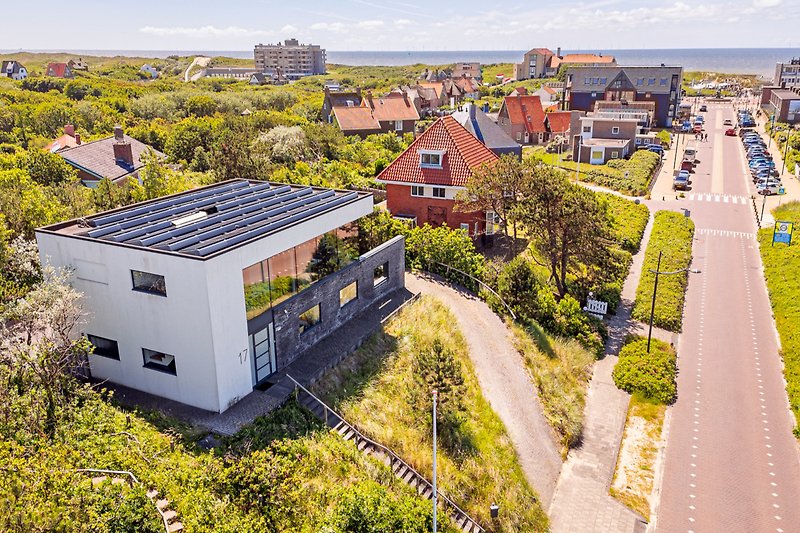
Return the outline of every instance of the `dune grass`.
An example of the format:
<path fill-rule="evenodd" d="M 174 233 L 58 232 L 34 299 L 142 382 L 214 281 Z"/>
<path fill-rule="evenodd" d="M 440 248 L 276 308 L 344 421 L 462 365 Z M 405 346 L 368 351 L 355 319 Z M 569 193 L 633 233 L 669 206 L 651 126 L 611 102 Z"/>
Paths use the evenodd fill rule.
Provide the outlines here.
<path fill-rule="evenodd" d="M 582 434 L 586 393 L 592 373 L 592 366 L 595 360 L 594 354 L 572 339 L 561 339 L 548 335 L 538 324 L 532 323 L 526 327 L 510 322 L 510 327 L 514 336 L 515 346 L 522 356 L 536 386 L 546 419 L 560 438 L 562 457 L 566 457 L 569 449 L 580 443 Z"/>
<path fill-rule="evenodd" d="M 527 483 L 505 428 L 482 394 L 470 360 L 466 343 L 450 311 L 434 298 L 425 296 L 408 306 L 387 324 L 384 331 L 375 335 L 314 388 L 345 417 L 368 435 L 395 451 L 421 473 L 430 479 L 432 470 L 431 435 L 416 414 L 409 392 L 415 388 L 413 371 L 415 354 L 438 339 L 455 354 L 461 366 L 464 383 L 463 404 L 465 408 L 465 418 L 461 429 L 463 443 L 457 451 L 440 448 L 438 456 L 438 481 L 440 489 L 481 524 L 490 525 L 489 508 L 494 501 L 502 510 L 494 531 L 547 531 L 548 521 L 535 493 Z"/>

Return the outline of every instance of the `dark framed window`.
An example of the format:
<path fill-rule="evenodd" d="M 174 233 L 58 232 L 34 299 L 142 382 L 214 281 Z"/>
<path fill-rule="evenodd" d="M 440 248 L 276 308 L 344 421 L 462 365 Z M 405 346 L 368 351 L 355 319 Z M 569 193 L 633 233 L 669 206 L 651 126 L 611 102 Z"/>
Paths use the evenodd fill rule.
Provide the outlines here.
<path fill-rule="evenodd" d="M 299 332 L 302 334 L 320 322 L 321 318 L 321 311 L 320 304 L 316 304 L 299 315 Z"/>
<path fill-rule="evenodd" d="M 165 280 L 164 276 L 156 274 L 135 270 L 131 270 L 131 273 L 133 285 L 133 290 L 163 296 L 167 296 Z"/>
<path fill-rule="evenodd" d="M 120 359 L 119 350 L 117 341 L 89 334 L 85 335 L 94 348 L 93 353 L 95 355 L 101 356 L 119 361 Z"/>
<path fill-rule="evenodd" d="M 388 280 L 389 270 L 389 263 L 387 262 L 382 264 L 375 268 L 373 273 L 373 277 L 374 287 Z"/>
<path fill-rule="evenodd" d="M 142 348 L 144 367 L 163 372 L 174 375 L 176 375 L 175 356 L 163 352 Z"/>
<path fill-rule="evenodd" d="M 344 307 L 345 305 L 358 298 L 358 282 L 354 281 L 341 289 L 339 294 L 340 300 L 340 307 Z"/>
<path fill-rule="evenodd" d="M 433 187 L 432 191 L 433 197 L 440 198 L 445 198 L 445 189 L 440 187 Z"/>
<path fill-rule="evenodd" d="M 411 188 L 411 196 L 424 196 L 424 187 L 422 186 L 412 185 Z"/>

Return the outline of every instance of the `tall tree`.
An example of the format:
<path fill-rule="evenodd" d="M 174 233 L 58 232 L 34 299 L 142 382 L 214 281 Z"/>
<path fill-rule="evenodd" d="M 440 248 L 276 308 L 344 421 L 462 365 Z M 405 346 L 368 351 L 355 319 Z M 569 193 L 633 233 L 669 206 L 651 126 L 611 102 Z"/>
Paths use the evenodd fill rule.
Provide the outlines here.
<path fill-rule="evenodd" d="M 605 259 L 612 241 L 607 205 L 597 198 L 595 193 L 583 187 L 570 183 L 564 172 L 545 165 L 536 165 L 531 175 L 530 187 L 519 203 L 519 216 L 527 234 L 533 239 L 536 249 L 545 260 L 560 296 L 564 297 L 567 293 L 567 277 L 571 270 L 602 263 Z"/>

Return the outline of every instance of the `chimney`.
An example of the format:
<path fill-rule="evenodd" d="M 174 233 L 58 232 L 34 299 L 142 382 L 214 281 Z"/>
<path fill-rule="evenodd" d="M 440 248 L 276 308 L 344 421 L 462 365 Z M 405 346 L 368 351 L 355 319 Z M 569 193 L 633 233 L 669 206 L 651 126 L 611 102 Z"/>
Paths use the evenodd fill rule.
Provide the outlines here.
<path fill-rule="evenodd" d="M 368 103 L 369 107 L 374 108 L 373 103 L 373 99 L 371 90 L 368 90 L 366 93 L 366 99 Z"/>
<path fill-rule="evenodd" d="M 469 104 L 468 105 L 469 116 L 471 120 L 475 120 L 476 116 L 476 105 L 473 103 Z"/>
<path fill-rule="evenodd" d="M 557 49 L 556 56 L 560 58 L 561 58 L 561 49 L 559 46 Z"/>
<path fill-rule="evenodd" d="M 80 145 L 81 143 L 81 135 L 76 133 L 74 137 L 77 145 Z"/>
<path fill-rule="evenodd" d="M 64 126 L 64 132 L 65 134 L 70 136 L 75 137 L 75 129 L 74 125 L 70 124 L 68 124 Z"/>
<path fill-rule="evenodd" d="M 131 167 L 134 165 L 131 143 L 125 140 L 122 127 L 118 125 L 114 129 L 114 141 L 113 148 L 115 161 L 119 164 L 125 164 Z"/>

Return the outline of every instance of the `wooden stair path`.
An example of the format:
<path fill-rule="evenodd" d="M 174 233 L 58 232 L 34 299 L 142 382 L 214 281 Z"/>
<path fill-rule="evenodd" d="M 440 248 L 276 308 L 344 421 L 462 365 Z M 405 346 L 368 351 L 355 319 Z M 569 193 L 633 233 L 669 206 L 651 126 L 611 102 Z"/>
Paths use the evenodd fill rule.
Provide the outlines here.
<path fill-rule="evenodd" d="M 184 531 L 184 526 L 178 519 L 177 512 L 169 508 L 170 504 L 169 499 L 158 499 L 159 493 L 156 489 L 151 489 L 146 492 L 148 498 L 154 505 L 162 520 L 164 527 L 166 533 L 179 533 Z M 125 484 L 132 486 L 140 484 L 138 480 L 131 472 L 99 469 L 79 469 L 76 471 L 85 473 L 98 474 L 91 479 L 93 488 L 99 485 L 110 479 L 112 484 Z"/>
<path fill-rule="evenodd" d="M 407 484 L 414 487 L 419 495 L 428 500 L 433 500 L 433 487 L 429 481 L 390 449 L 365 436 L 333 410 L 289 375 L 286 376 L 294 383 L 297 396 L 298 403 L 307 409 L 346 440 L 355 442 L 358 450 L 375 457 L 391 468 L 392 472 L 399 478 Z M 462 531 L 468 533 L 485 533 L 485 529 L 439 490 L 437 490 L 439 502 L 442 502 L 449 515 Z"/>

